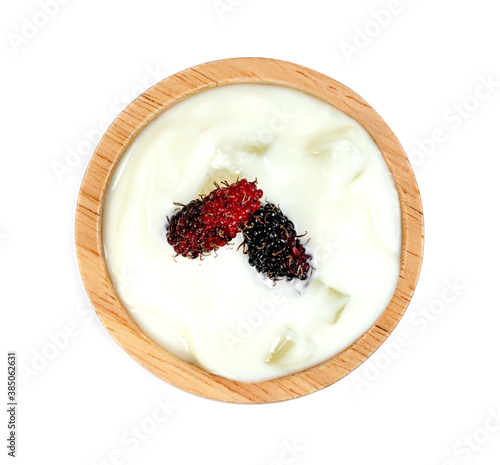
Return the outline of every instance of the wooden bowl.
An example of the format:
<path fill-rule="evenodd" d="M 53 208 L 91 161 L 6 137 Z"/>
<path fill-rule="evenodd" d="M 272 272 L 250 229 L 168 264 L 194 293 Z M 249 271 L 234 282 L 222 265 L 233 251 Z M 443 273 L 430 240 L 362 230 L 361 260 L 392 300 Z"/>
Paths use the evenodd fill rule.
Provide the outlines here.
<path fill-rule="evenodd" d="M 236 403 L 265 403 L 300 397 L 335 383 L 361 364 L 382 344 L 398 323 L 409 303 L 416 285 L 422 261 L 423 245 L 423 217 L 419 190 L 410 165 L 402 147 L 392 131 L 372 107 L 350 89 L 325 75 L 295 64 L 278 60 L 258 58 L 235 58 L 199 65 L 180 72 L 158 83 L 133 101 L 117 118 L 105 133 L 90 161 L 79 194 L 76 213 L 76 248 L 82 279 L 95 310 L 107 330 L 119 345 L 140 364 L 155 375 L 171 384 L 187 391 L 207 398 Z M 146 336 L 137 325 L 119 300 L 108 273 L 104 256 L 102 237 L 102 212 L 108 184 L 118 163 L 130 144 L 145 126 L 170 107 L 194 94 L 214 87 L 241 83 L 272 84 L 299 90 L 329 103 L 355 119 L 366 129 L 381 151 L 394 178 L 400 201 L 402 216 L 402 243 L 400 277 L 392 301 L 374 325 L 361 337 L 344 351 L 320 364 L 300 372 L 276 379 L 253 383 L 233 381 L 213 374 L 177 358 Z"/>

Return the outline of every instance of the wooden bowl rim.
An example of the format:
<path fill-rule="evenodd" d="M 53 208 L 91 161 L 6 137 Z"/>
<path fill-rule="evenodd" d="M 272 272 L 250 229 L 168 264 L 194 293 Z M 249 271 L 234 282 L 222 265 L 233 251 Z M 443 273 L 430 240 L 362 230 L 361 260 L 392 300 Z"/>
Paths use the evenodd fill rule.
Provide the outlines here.
<path fill-rule="evenodd" d="M 88 165 L 78 197 L 76 213 L 76 250 L 82 279 L 91 302 L 102 323 L 113 338 L 128 354 L 149 371 L 168 383 L 196 395 L 225 402 L 242 403 L 263 403 L 280 401 L 307 395 L 337 382 L 367 359 L 385 340 L 398 324 L 412 297 L 419 275 L 422 261 L 424 229 L 421 200 L 415 177 L 404 151 L 393 132 L 373 108 L 349 88 L 329 77 L 303 66 L 280 60 L 264 58 L 233 58 L 198 65 L 175 74 L 154 85 L 131 103 L 113 122 L 101 139 Z M 118 298 L 107 271 L 102 242 L 102 216 L 105 194 L 114 169 L 130 144 L 145 126 L 170 107 L 196 93 L 218 86 L 243 83 L 278 85 L 298 90 L 325 101 L 352 117 L 366 129 L 381 151 L 394 178 L 400 199 L 402 222 L 402 242 L 400 275 L 395 293 L 389 305 L 374 325 L 355 342 L 339 354 L 309 369 L 276 379 L 253 383 L 234 381 L 213 374 L 175 357 L 146 336 L 136 324 Z"/>

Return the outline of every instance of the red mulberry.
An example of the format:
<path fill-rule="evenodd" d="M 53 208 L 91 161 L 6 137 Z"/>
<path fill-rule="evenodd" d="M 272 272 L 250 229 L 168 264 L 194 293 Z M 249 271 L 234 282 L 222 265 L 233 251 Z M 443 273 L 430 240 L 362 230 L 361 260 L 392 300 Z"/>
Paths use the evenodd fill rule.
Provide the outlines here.
<path fill-rule="evenodd" d="M 257 181 L 248 182 L 245 178 L 232 184 L 224 183 L 225 187 L 220 187 L 216 184 L 216 189 L 202 199 L 196 199 L 185 205 L 170 219 L 167 225 L 167 240 L 177 254 L 194 259 L 215 250 L 223 246 L 236 237 L 237 233 L 245 226 L 252 214 L 260 208 L 261 204 L 260 199 L 264 193 L 256 187 Z"/>

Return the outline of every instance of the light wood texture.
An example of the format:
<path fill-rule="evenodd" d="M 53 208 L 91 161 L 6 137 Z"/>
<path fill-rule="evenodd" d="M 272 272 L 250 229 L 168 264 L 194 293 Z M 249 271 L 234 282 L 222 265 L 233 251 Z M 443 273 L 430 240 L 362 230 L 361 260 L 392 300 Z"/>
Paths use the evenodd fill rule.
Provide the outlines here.
<path fill-rule="evenodd" d="M 294 398 L 314 392 L 338 381 L 366 360 L 384 341 L 397 325 L 409 303 L 415 288 L 421 265 L 423 249 L 423 215 L 418 187 L 405 153 L 392 131 L 372 107 L 350 89 L 330 78 L 310 69 L 294 64 L 277 60 L 257 58 L 239 58 L 213 62 L 193 67 L 170 77 L 155 85 L 130 104 L 111 125 L 100 142 L 88 166 L 79 195 L 76 214 L 76 242 L 78 259 L 83 281 L 90 299 L 100 319 L 115 341 L 138 362 L 155 375 L 173 385 L 197 395 L 226 402 L 245 403 L 266 403 Z M 392 301 L 373 327 L 352 345 L 336 356 L 310 369 L 281 378 L 257 383 L 236 382 L 209 373 L 198 367 L 178 359 L 144 335 L 119 300 L 110 280 L 104 258 L 101 231 L 103 205 L 108 184 L 116 165 L 135 136 L 150 122 L 168 108 L 195 93 L 214 87 L 239 83 L 273 84 L 299 90 L 330 103 L 355 119 L 366 129 L 380 149 L 392 173 L 398 190 L 402 213 L 402 248 L 400 278 Z"/>

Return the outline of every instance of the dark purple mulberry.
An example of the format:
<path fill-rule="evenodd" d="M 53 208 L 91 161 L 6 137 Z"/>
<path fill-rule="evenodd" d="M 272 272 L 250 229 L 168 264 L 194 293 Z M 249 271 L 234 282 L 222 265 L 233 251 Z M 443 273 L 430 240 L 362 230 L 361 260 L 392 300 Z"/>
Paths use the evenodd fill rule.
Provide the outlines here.
<path fill-rule="evenodd" d="M 249 264 L 254 267 L 260 273 L 265 273 L 271 279 L 275 281 L 285 278 L 290 281 L 295 278 L 305 280 L 310 276 L 311 266 L 310 261 L 312 256 L 307 254 L 304 246 L 300 241 L 295 230 L 294 224 L 284 215 L 280 208 L 268 202 L 255 212 L 243 230 L 244 237 L 245 251 L 249 256 Z"/>

